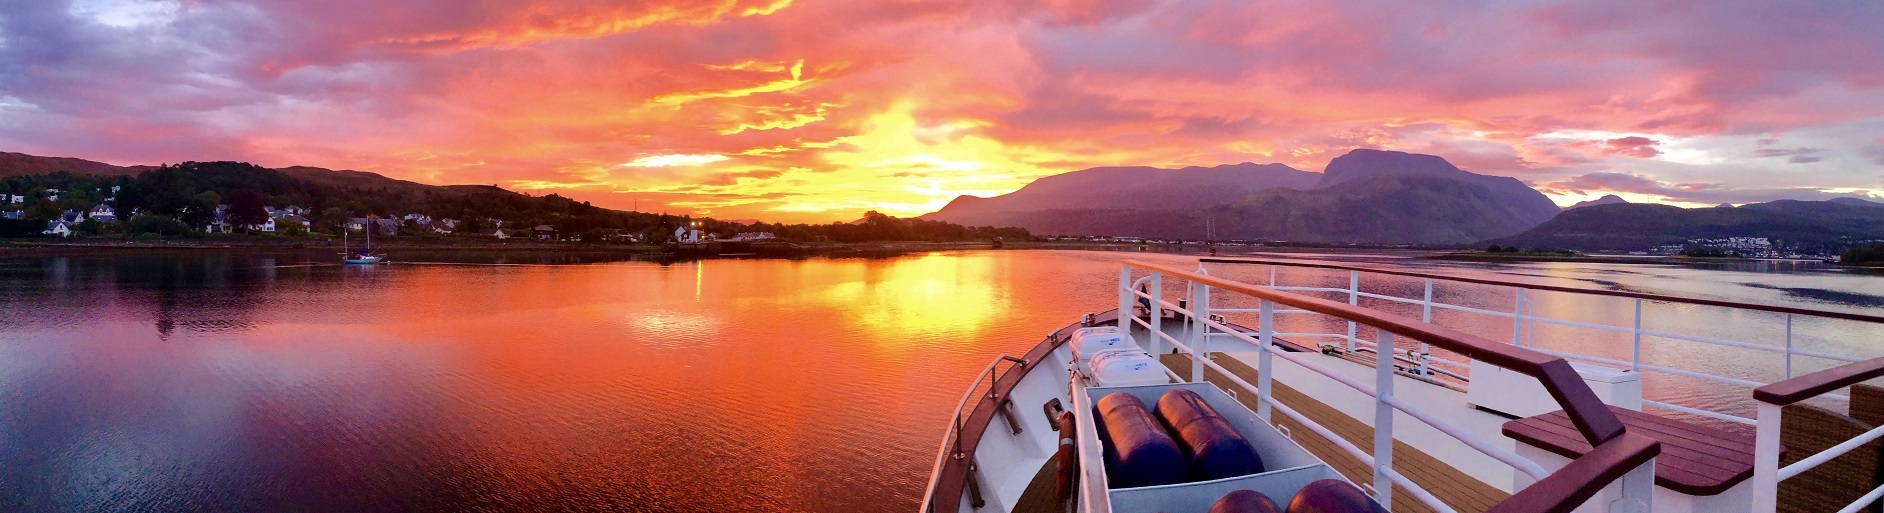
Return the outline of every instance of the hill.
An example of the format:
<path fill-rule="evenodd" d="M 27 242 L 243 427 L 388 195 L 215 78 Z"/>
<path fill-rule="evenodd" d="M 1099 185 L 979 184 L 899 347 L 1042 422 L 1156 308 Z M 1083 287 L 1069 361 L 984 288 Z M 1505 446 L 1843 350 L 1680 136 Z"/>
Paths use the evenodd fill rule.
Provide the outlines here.
<path fill-rule="evenodd" d="M 1527 228 L 1548 221 L 1562 210 L 1545 195 L 1531 188 L 1516 178 L 1475 174 L 1460 169 L 1439 156 L 1369 149 L 1355 149 L 1330 161 L 1324 172 L 1320 187 L 1328 187 L 1347 182 L 1385 175 L 1420 176 L 1466 182 L 1484 188 L 1498 213 L 1514 216 Z"/>
<path fill-rule="evenodd" d="M 1579 202 L 1563 210 L 1567 210 L 1587 207 L 1600 205 L 1617 204 L 1627 204 L 1628 202 L 1620 197 L 1612 194 L 1606 195 L 1594 200 L 1590 200 Z"/>
<path fill-rule="evenodd" d="M 1492 241 L 1494 243 L 1532 248 L 1570 249 L 1596 251 L 1634 251 L 1699 239 L 1739 237 L 1762 237 L 1809 251 L 1836 253 L 1836 249 L 1858 240 L 1884 239 L 1884 208 L 1851 205 L 1844 202 L 1779 200 L 1732 207 L 1685 208 L 1654 204 L 1618 204 L 1594 206 L 1567 211 L 1550 221 L 1517 235 Z"/>
<path fill-rule="evenodd" d="M 65 157 L 46 157 L 10 152 L 0 152 L 0 177 L 36 175 L 64 172 L 80 175 L 111 176 L 123 176 L 132 175 L 152 168 L 152 166 L 118 166 L 101 162 Z"/>
<path fill-rule="evenodd" d="M 1194 211 L 1236 200 L 1256 191 L 1271 188 L 1309 188 L 1319 179 L 1318 175 L 1279 164 L 1244 164 L 1170 169 L 1147 167 L 1098 167 L 1040 178 L 1012 193 L 990 198 L 959 196 L 939 211 L 920 217 L 924 219 L 971 224 L 1012 225 L 1039 211 L 1107 209 Z"/>
<path fill-rule="evenodd" d="M 1260 191 L 1237 201 L 1194 212 L 1120 209 L 1060 209 L 1032 212 L 1026 226 L 1032 232 L 1072 235 L 1106 235 L 1156 238 L 1265 240 L 1314 243 L 1431 244 L 1462 244 L 1521 232 L 1530 225 L 1510 213 L 1499 192 L 1479 184 L 1433 176 L 1405 175 L 1380 175 L 1347 181 L 1328 187 L 1303 191 L 1279 189 Z"/>
<path fill-rule="evenodd" d="M 1011 194 L 990 198 L 963 196 L 926 218 L 1023 227 L 1036 234 L 1201 239 L 1266 239 L 1324 243 L 1345 242 L 1387 244 L 1460 244 L 1518 233 L 1554 217 L 1560 209 L 1546 197 L 1513 178 L 1481 175 L 1461 170 L 1440 157 L 1400 152 L 1358 149 L 1331 160 L 1324 175 L 1300 171 L 1278 164 L 1251 164 L 1175 170 L 1148 168 L 1096 168 L 1043 178 Z"/>
<path fill-rule="evenodd" d="M 1884 207 L 1884 203 L 1875 202 L 1860 198 L 1852 197 L 1841 197 L 1828 200 L 1829 202 L 1853 206 L 1876 207 Z"/>
<path fill-rule="evenodd" d="M 660 242 L 677 226 L 694 224 L 691 217 L 612 210 L 557 195 L 529 196 L 490 185 L 431 185 L 395 179 L 369 172 L 303 167 L 272 169 L 241 162 L 191 162 L 155 167 L 127 167 L 72 164 L 90 161 L 27 156 L 11 162 L 25 167 L 0 169 L 0 191 L 25 196 L 25 222 L 43 224 L 67 209 L 83 210 L 107 201 L 127 220 L 137 214 L 166 218 L 165 224 L 197 229 L 215 221 L 219 205 L 241 202 L 234 198 L 253 198 L 267 207 L 302 206 L 316 230 L 335 233 L 344 220 L 372 215 L 399 220 L 410 214 L 460 221 L 454 231 L 462 233 L 489 233 L 500 219 L 507 230 L 549 225 L 559 237 L 596 241 L 614 233 L 641 234 Z M 909 220 L 876 215 L 859 225 L 820 225 L 740 224 L 700 218 L 699 225 L 705 232 L 725 236 L 748 231 L 768 231 L 785 240 L 851 242 L 902 241 L 1025 240 L 1032 237 L 1023 229 L 963 226 L 939 221 Z M 410 233 L 432 234 L 437 227 L 408 226 Z M 23 172 L 57 166 L 57 171 L 39 174 Z M 58 200 L 50 198 L 51 189 L 62 189 Z"/>

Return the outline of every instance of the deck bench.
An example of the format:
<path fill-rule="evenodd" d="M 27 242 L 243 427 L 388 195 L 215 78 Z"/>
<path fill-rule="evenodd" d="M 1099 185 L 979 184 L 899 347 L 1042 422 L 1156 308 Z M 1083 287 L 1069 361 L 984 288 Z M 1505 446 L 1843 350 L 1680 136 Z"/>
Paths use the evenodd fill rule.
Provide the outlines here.
<path fill-rule="evenodd" d="M 1661 453 L 1655 460 L 1655 512 L 1674 511 L 1716 512 L 1745 510 L 1751 499 L 1751 489 L 1747 482 L 1753 473 L 1754 437 L 1750 434 L 1742 435 L 1712 427 L 1618 407 L 1609 407 L 1632 433 L 1643 434 L 1663 443 Z M 1519 453 L 1553 471 L 1569 461 L 1593 450 L 1562 410 L 1506 422 L 1502 428 L 1503 434 L 1517 441 Z M 1529 485 L 1530 477 L 1519 472 L 1519 486 Z"/>

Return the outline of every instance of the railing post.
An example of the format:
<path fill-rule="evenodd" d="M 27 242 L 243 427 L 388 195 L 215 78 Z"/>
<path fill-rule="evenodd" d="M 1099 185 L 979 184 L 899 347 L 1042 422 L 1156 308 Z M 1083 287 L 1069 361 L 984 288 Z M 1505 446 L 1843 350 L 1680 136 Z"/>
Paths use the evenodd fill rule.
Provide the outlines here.
<path fill-rule="evenodd" d="M 1642 299 L 1638 298 L 1634 300 L 1634 320 L 1633 339 L 1632 362 L 1631 370 L 1635 372 L 1640 372 L 1641 358 L 1641 344 L 1643 320 L 1643 303 Z"/>
<path fill-rule="evenodd" d="M 1269 286 L 1273 287 L 1277 285 L 1277 278 L 1278 266 L 1271 264 L 1269 271 Z"/>
<path fill-rule="evenodd" d="M 1152 297 L 1149 300 L 1149 329 L 1147 345 L 1151 354 L 1156 355 L 1161 354 L 1162 339 L 1161 304 L 1162 292 L 1161 273 L 1153 273 L 1150 278 L 1148 291 Z"/>
<path fill-rule="evenodd" d="M 1348 305 L 1357 305 L 1358 297 L 1358 271 L 1350 271 L 1350 281 L 1348 289 Z M 1353 353 L 1356 348 L 1356 330 L 1357 326 L 1355 321 L 1351 320 L 1347 322 L 1347 329 L 1346 348 L 1349 353 Z"/>
<path fill-rule="evenodd" d="M 1753 465 L 1751 513 L 1772 513 L 1776 511 L 1779 464 L 1781 417 L 1782 406 L 1761 401 L 1758 406 L 1755 448 L 1755 461 Z"/>
<path fill-rule="evenodd" d="M 1206 323 L 1210 317 L 1210 286 L 1199 284 L 1196 289 L 1196 295 L 1193 299 L 1192 309 L 1196 324 L 1200 328 L 1193 343 L 1192 382 L 1204 383 L 1204 367 L 1203 362 L 1208 360 L 1209 356 L 1208 344 L 1211 327 Z"/>
<path fill-rule="evenodd" d="M 1793 375 L 1792 369 L 1793 365 L 1793 314 L 1786 314 L 1785 333 L 1785 346 L 1786 350 L 1785 357 L 1785 378 L 1790 379 Z"/>
<path fill-rule="evenodd" d="M 1273 356 L 1271 352 L 1273 345 L 1272 335 L 1274 331 L 1272 327 L 1274 303 L 1270 300 L 1264 298 L 1259 304 L 1258 338 L 1259 342 L 1258 369 L 1257 383 L 1258 391 L 1258 402 L 1257 415 L 1266 423 L 1270 422 L 1270 409 Z"/>
<path fill-rule="evenodd" d="M 1523 328 L 1525 299 L 1524 294 L 1525 289 L 1520 287 L 1515 289 L 1515 297 L 1513 315 L 1514 322 L 1512 344 L 1515 346 L 1523 346 L 1522 334 Z"/>
<path fill-rule="evenodd" d="M 1123 265 L 1121 269 L 1118 288 L 1118 299 L 1117 324 L 1122 333 L 1129 337 L 1132 324 L 1130 319 L 1133 314 L 1131 295 L 1131 266 Z"/>
<path fill-rule="evenodd" d="M 1424 286 L 1422 322 L 1430 324 L 1432 320 L 1433 296 L 1433 282 L 1432 278 L 1426 278 Z M 1423 378 L 1430 373 L 1428 359 L 1430 349 L 1427 342 L 1421 341 L 1418 346 L 1418 376 Z"/>
<path fill-rule="evenodd" d="M 1653 513 L 1654 475 L 1655 462 L 1652 458 L 1615 481 L 1620 493 L 1618 498 L 1609 505 L 1607 511 L 1611 513 Z"/>
<path fill-rule="evenodd" d="M 1376 502 L 1390 510 L 1392 483 L 1389 473 L 1392 467 L 1393 431 L 1394 409 L 1386 400 L 1393 395 L 1394 362 L 1392 349 L 1394 337 L 1390 332 L 1380 331 L 1376 349 L 1376 394 L 1373 449 L 1374 464 L 1373 483 Z"/>

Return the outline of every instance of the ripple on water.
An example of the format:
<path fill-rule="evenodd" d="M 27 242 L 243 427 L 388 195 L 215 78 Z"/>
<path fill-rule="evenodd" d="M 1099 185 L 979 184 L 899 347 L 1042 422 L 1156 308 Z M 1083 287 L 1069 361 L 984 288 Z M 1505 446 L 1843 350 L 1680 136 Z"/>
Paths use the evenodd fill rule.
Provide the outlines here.
<path fill-rule="evenodd" d="M 415 266 L 356 269 L 234 257 L 71 260 L 59 264 L 0 259 L 0 487 L 23 492 L 0 496 L 0 511 L 61 511 L 94 507 L 118 511 L 234 510 L 453 511 L 907 511 L 915 507 L 948 416 L 969 382 L 997 353 L 1022 354 L 1052 329 L 1111 306 L 1119 254 L 1084 252 L 973 252 L 874 260 L 714 261 L 697 264 L 614 263 L 571 266 Z M 1563 283 L 1591 277 L 1651 289 L 1665 282 L 1700 282 L 1676 269 L 1668 279 L 1581 268 L 1500 267 Z M 1512 297 L 1463 287 L 1439 291 L 1445 300 L 1489 308 L 1508 308 Z M 1682 325 L 1758 332 L 1744 320 L 1671 311 Z M 1713 405 L 1720 391 L 1670 382 L 1664 387 L 1675 399 Z M 1345 273 L 1287 271 L 1285 283 L 1345 286 Z M 1560 304 L 1540 293 L 1539 308 L 1596 316 L 1614 305 Z M 1510 328 L 1446 314 L 1439 317 L 1470 332 L 1509 335 Z M 1212 273 L 1263 282 L 1267 268 L 1217 265 Z M 1369 290 L 1417 296 L 1418 282 L 1370 283 Z M 1800 324 L 1801 337 L 1835 338 L 1841 327 Z M 1180 256 L 1132 254 L 1136 257 L 1191 265 Z M 1682 351 L 1660 351 L 1656 358 L 1682 358 Z"/>

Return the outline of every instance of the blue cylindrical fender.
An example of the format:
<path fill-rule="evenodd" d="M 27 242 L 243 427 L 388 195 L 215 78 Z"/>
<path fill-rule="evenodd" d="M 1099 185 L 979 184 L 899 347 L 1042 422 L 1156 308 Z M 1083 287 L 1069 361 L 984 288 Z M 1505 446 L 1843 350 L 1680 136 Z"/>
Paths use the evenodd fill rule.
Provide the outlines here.
<path fill-rule="evenodd" d="M 1156 415 L 1175 437 L 1189 461 L 1189 478 L 1193 480 L 1211 480 L 1263 472 L 1263 462 L 1250 443 L 1195 392 L 1180 389 L 1167 392 L 1159 398 L 1156 408 Z"/>
<path fill-rule="evenodd" d="M 1183 482 L 1188 474 L 1188 464 L 1181 449 L 1140 400 L 1130 394 L 1116 392 L 1102 397 L 1094 404 L 1107 454 L 1107 473 L 1111 488 L 1123 488 L 1162 485 Z"/>

